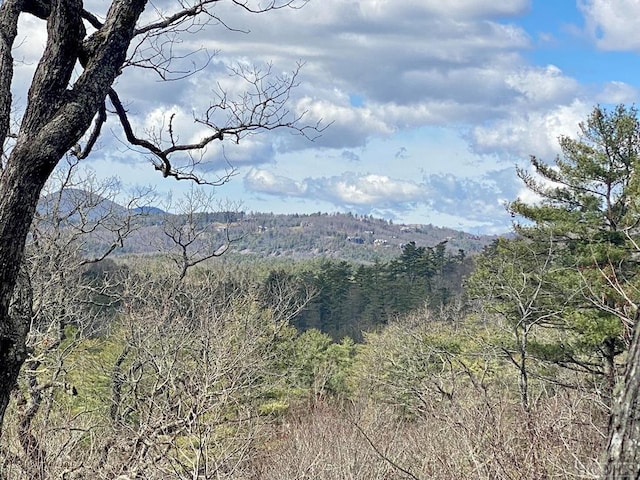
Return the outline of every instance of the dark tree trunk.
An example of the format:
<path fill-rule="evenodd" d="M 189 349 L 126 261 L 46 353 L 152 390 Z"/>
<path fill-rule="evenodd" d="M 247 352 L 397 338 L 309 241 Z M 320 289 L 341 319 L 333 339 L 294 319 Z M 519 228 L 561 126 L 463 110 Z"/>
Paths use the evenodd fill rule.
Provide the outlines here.
<path fill-rule="evenodd" d="M 24 251 L 25 242 L 35 210 L 40 192 L 51 170 L 40 169 L 39 175 L 24 175 L 19 163 L 11 163 L 19 167 L 5 170 L 0 180 L 0 364 L 1 368 L 0 385 L 0 426 L 9 400 L 9 395 L 15 384 L 21 367 L 26 358 L 26 340 L 29 328 L 29 317 L 20 314 L 21 305 L 14 297 L 14 292 Z M 12 308 L 11 301 L 13 297 L 16 309 Z"/>
<path fill-rule="evenodd" d="M 4 145 L 8 134 L 11 99 L 10 87 L 13 71 L 13 60 L 11 53 L 17 32 L 17 22 L 20 14 L 26 12 L 47 20 L 47 44 L 35 72 L 28 96 L 26 109 L 13 147 L 0 174 L 0 430 L 11 393 L 27 354 L 25 345 L 29 327 L 29 316 L 20 314 L 19 301 L 12 307 L 12 299 L 20 298 L 16 288 L 26 240 L 41 190 L 58 162 L 89 128 L 125 61 L 128 48 L 134 35 L 135 25 L 146 4 L 146 0 L 113 0 L 103 26 L 86 39 L 82 17 L 82 0 L 4 0 L 0 6 L 0 145 Z M 70 90 L 69 85 L 73 71 L 79 60 L 85 68 Z"/>
<path fill-rule="evenodd" d="M 608 444 L 602 480 L 621 479 L 640 479 L 640 328 L 635 328 L 633 338 L 629 349 L 623 389 L 614 404 L 610 420 Z"/>

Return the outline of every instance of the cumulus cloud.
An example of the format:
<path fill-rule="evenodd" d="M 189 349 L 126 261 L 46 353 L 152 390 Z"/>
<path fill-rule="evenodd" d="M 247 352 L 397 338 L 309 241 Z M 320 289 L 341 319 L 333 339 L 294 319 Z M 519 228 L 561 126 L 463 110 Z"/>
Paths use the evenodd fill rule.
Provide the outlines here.
<path fill-rule="evenodd" d="M 498 2 L 491 1 L 465 0 L 451 0 L 447 2 L 443 2 L 438 0 L 428 0 L 421 2 L 425 7 L 441 14 L 469 17 L 475 17 L 510 16 L 523 14 L 529 7 L 530 0 L 513 0 Z"/>
<path fill-rule="evenodd" d="M 516 60 L 518 50 L 529 47 L 531 42 L 524 30 L 511 24 L 487 20 L 493 15 L 515 15 L 526 9 L 526 1 L 496 2 L 476 1 L 440 2 L 409 1 L 397 2 L 376 1 L 344 2 L 339 0 L 326 0 L 322 2 L 310 2 L 301 11 L 283 10 L 273 15 L 273 21 L 265 22 L 259 17 L 242 17 L 251 35 L 230 34 L 201 39 L 209 50 L 218 49 L 228 57 L 241 57 L 251 51 L 252 58 L 272 62 L 283 67 L 300 59 L 305 62 L 301 92 L 308 97 L 336 88 L 348 94 L 360 95 L 366 99 L 365 103 L 411 105 L 418 101 L 451 100 L 469 104 L 470 90 L 486 97 L 487 101 L 500 99 L 499 86 L 507 66 Z M 237 18 L 237 12 L 226 12 Z M 304 88 L 307 82 L 312 88 Z"/>
<path fill-rule="evenodd" d="M 389 135 L 394 131 L 393 127 L 371 109 L 367 108 L 353 108 L 344 102 L 338 103 L 323 99 L 314 99 L 307 96 L 298 100 L 296 107 L 298 114 L 303 116 L 302 121 L 311 124 L 321 122 L 328 127 L 327 132 L 317 139 L 316 144 L 324 147 L 339 148 L 357 147 L 363 145 L 369 136 Z M 302 147 L 310 145 L 302 139 L 287 138 L 284 145 L 294 145 L 296 139 L 298 146 L 302 140 Z"/>
<path fill-rule="evenodd" d="M 245 186 L 248 190 L 253 192 L 270 194 L 287 197 L 288 196 L 300 196 L 304 195 L 307 189 L 306 185 L 283 176 L 278 176 L 266 170 L 262 169 L 253 168 L 244 176 L 244 182 Z"/>
<path fill-rule="evenodd" d="M 428 209 L 432 214 L 463 218 L 494 226 L 505 225 L 505 213 L 504 202 L 516 199 L 519 186 L 515 181 L 515 171 L 511 168 L 489 172 L 480 178 L 462 177 L 446 174 L 429 175 L 419 182 L 391 178 L 385 175 L 348 172 L 343 174 L 329 177 L 309 177 L 300 182 L 287 177 L 276 175 L 266 170 L 252 169 L 244 180 L 246 188 L 254 192 L 286 198 L 290 197 L 303 198 L 312 202 L 327 202 L 344 211 L 353 211 L 364 214 L 384 213 L 387 218 L 397 218 L 412 210 Z"/>
<path fill-rule="evenodd" d="M 309 177 L 300 182 L 287 177 L 276 175 L 264 169 L 253 169 L 244 177 L 245 187 L 253 192 L 269 194 L 282 197 L 303 197 L 310 200 L 329 202 L 341 208 L 370 212 L 373 209 L 380 209 L 389 208 L 403 210 L 413 203 L 425 202 L 427 198 L 427 192 L 424 185 L 409 181 L 391 178 L 385 175 L 348 172 L 336 176 L 324 177 Z"/>
<path fill-rule="evenodd" d="M 253 169 L 244 177 L 245 188 L 253 192 L 283 198 L 297 198 L 307 200 L 313 205 L 327 203 L 342 211 L 352 211 L 363 214 L 383 215 L 387 218 L 401 218 L 409 212 L 423 211 L 425 218 L 434 217 L 464 220 L 464 226 L 472 224 L 487 231 L 507 231 L 510 219 L 505 210 L 505 202 L 514 200 L 520 194 L 514 168 L 507 168 L 491 171 L 478 178 L 456 176 L 451 174 L 431 174 L 418 182 L 399 179 L 379 174 L 347 172 L 340 175 L 324 177 L 308 177 L 301 181 L 278 175 L 264 169 Z"/>
<path fill-rule="evenodd" d="M 292 112 L 297 115 L 305 114 L 303 121 L 313 124 L 319 120 L 332 125 L 314 146 L 339 149 L 362 147 L 373 137 L 388 136 L 402 130 L 428 125 L 448 126 L 454 123 L 486 122 L 505 116 L 505 112 L 520 104 L 525 108 L 553 102 L 567 97 L 577 84 L 553 68 L 527 70 L 519 52 L 532 46 L 526 31 L 503 18 L 521 15 L 530 8 L 529 1 L 454 0 L 447 2 L 432 0 L 366 0 L 346 3 L 340 0 L 307 3 L 303 9 L 282 9 L 269 13 L 269 22 L 261 15 L 252 15 L 231 2 L 215 3 L 213 10 L 231 29 L 219 24 L 185 36 L 180 43 L 169 43 L 176 57 L 174 68 L 178 73 L 206 65 L 204 70 L 182 82 L 158 82 L 152 71 L 127 68 L 116 86 L 131 113 L 143 116 L 159 107 L 180 106 L 189 120 L 205 111 L 221 90 L 231 99 L 242 94 L 249 85 L 228 72 L 234 64 L 271 66 L 274 76 L 286 75 L 300 60 L 304 63 L 299 86 L 292 94 Z M 271 137 L 279 152 L 308 148 L 309 141 L 275 133 Z M 174 2 L 162 0 L 153 4 L 158 11 L 168 14 L 177 8 Z M 218 52 L 210 61 L 208 55 Z M 97 1 L 95 8 L 104 9 Z"/>
<path fill-rule="evenodd" d="M 315 194 L 334 203 L 356 206 L 374 206 L 383 207 L 396 206 L 419 201 L 425 198 L 424 187 L 413 182 L 393 179 L 385 175 L 373 174 L 357 174 L 348 172 L 338 176 L 310 180 L 306 180 Z"/>
<path fill-rule="evenodd" d="M 636 51 L 640 50 L 640 31 L 638 23 L 640 16 L 640 2 L 636 0 L 579 0 L 578 4 L 585 18 L 585 27 L 587 32 L 594 40 L 599 48 L 606 50 L 625 50 Z"/>
<path fill-rule="evenodd" d="M 530 107 L 544 105 L 553 105 L 559 103 L 563 103 L 574 98 L 579 89 L 578 82 L 574 79 L 563 75 L 561 69 L 553 65 L 548 65 L 545 67 L 537 68 L 533 67 L 525 68 L 507 75 L 506 84 L 521 95 Z"/>
<path fill-rule="evenodd" d="M 435 174 L 425 177 L 425 185 L 432 194 L 432 208 L 436 211 L 445 214 L 462 216 L 465 218 L 497 225 L 505 225 L 505 202 L 514 200 L 517 196 L 518 190 L 515 180 L 516 176 L 513 167 L 489 172 L 478 178 L 460 177 L 449 174 Z"/>
<path fill-rule="evenodd" d="M 546 110 L 532 111 L 515 111 L 506 118 L 473 128 L 470 134 L 470 143 L 474 151 L 478 153 L 496 153 L 504 155 L 510 160 L 517 158 L 523 159 L 531 155 L 543 157 L 555 156 L 559 151 L 558 138 L 563 135 L 575 137 L 578 131 L 578 124 L 586 118 L 593 106 L 579 100 L 575 100 L 567 105 L 560 105 Z"/>
<path fill-rule="evenodd" d="M 597 101 L 602 103 L 611 104 L 615 104 L 634 103 L 638 98 L 638 90 L 632 86 L 624 82 L 616 81 L 608 82 L 604 85 L 602 91 L 597 96 Z"/>

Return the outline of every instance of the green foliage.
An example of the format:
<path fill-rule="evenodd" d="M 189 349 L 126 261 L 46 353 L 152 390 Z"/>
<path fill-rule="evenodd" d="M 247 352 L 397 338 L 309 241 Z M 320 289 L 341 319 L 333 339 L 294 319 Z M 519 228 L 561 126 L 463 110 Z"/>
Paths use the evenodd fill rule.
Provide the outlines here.
<path fill-rule="evenodd" d="M 487 335 L 492 336 L 485 327 L 472 321 L 453 324 L 433 318 L 427 311 L 414 313 L 391 323 L 379 332 L 365 334 L 365 343 L 359 346 L 354 369 L 354 381 L 360 394 L 365 393 L 377 401 L 394 406 L 405 415 L 425 414 L 432 404 L 444 401 L 455 401 L 459 390 L 474 385 L 478 387 L 488 382 L 497 382 L 503 374 L 499 358 L 488 348 Z"/>
<path fill-rule="evenodd" d="M 329 336 L 315 329 L 311 329 L 300 334 L 294 341 L 292 356 L 289 363 L 288 374 L 289 381 L 293 388 L 305 392 L 310 392 L 314 394 L 329 394 L 339 396 L 345 396 L 349 391 L 349 375 L 356 349 L 354 343 L 349 337 L 345 337 L 340 343 L 334 343 Z"/>
<path fill-rule="evenodd" d="M 446 242 L 442 242 L 434 247 L 417 247 L 413 241 L 404 246 L 401 256 L 394 261 L 369 265 L 356 265 L 343 261 L 322 260 L 311 269 L 296 276 L 290 274 L 288 281 L 304 285 L 316 293 L 305 309 L 293 318 L 292 323 L 302 331 L 313 328 L 328 334 L 336 341 L 346 336 L 361 342 L 363 333 L 383 325 L 390 319 L 427 305 L 436 309 L 444 307 L 461 295 L 461 279 L 469 264 L 462 251 L 454 255 L 446 249 Z"/>
<path fill-rule="evenodd" d="M 491 312 L 500 314 L 513 325 L 538 324 L 556 324 L 565 307 L 567 296 L 571 296 L 570 289 L 564 288 L 567 277 L 572 271 L 557 261 L 560 254 L 558 247 L 550 238 L 545 242 L 540 239 L 536 242 L 521 238 L 511 239 L 499 239 L 480 256 L 475 259 L 476 267 L 466 281 L 469 296 L 482 300 L 484 307 Z"/>
<path fill-rule="evenodd" d="M 607 375 L 611 391 L 616 373 L 615 357 L 624 351 L 630 327 L 635 321 L 635 308 L 629 308 L 630 299 L 637 292 L 638 270 L 635 255 L 638 237 L 638 171 L 640 156 L 640 125 L 635 108 L 619 106 L 612 111 L 597 107 L 580 127 L 581 134 L 578 139 L 560 137 L 561 154 L 552 165 L 531 156 L 531 170 L 520 168 L 518 174 L 530 191 L 539 197 L 539 201 L 531 203 L 518 199 L 509 205 L 511 212 L 523 220 L 515 225 L 519 238 L 499 240 L 477 260 L 477 269 L 468 281 L 474 296 L 482 299 L 489 311 L 500 314 L 512 327 L 518 355 L 533 354 L 543 360 Z M 540 331 L 541 327 L 555 329 L 555 335 Z M 525 360 L 513 359 L 524 372 Z"/>

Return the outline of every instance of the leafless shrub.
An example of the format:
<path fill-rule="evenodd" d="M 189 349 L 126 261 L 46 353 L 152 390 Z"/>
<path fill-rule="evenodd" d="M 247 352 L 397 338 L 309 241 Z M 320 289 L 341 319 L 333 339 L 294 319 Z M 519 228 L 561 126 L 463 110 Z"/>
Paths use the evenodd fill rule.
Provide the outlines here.
<path fill-rule="evenodd" d="M 509 398 L 501 397 L 489 401 L 475 390 L 468 390 L 462 403 L 434 402 L 430 414 L 408 420 L 391 407 L 365 401 L 345 408 L 326 406 L 295 414 L 283 424 L 282 431 L 260 458 L 256 459 L 256 478 L 268 480 L 303 479 L 432 479 L 498 479 L 597 478 L 599 470 L 597 452 L 601 451 L 606 430 L 606 414 L 595 407 L 589 394 L 574 392 L 565 392 L 546 399 L 528 414 Z"/>

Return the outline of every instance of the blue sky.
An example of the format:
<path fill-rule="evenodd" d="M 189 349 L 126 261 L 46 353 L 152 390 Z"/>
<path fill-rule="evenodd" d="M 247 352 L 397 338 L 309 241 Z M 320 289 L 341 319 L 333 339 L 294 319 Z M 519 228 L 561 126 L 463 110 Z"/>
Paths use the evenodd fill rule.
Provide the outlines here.
<path fill-rule="evenodd" d="M 638 103 L 640 35 L 640 0 L 615 0 L 310 0 L 302 9 L 284 9 L 262 15 L 250 15 L 229 1 L 220 1 L 213 12 L 237 32 L 213 25 L 175 45 L 176 53 L 186 53 L 202 48 L 216 54 L 206 68 L 184 81 L 163 83 L 146 71 L 125 70 L 116 87 L 140 135 L 159 130 L 173 113 L 182 139 L 196 139 L 207 133 L 192 119 L 208 107 L 218 86 L 233 95 L 240 86 L 229 74 L 230 65 L 272 65 L 273 72 L 289 72 L 301 61 L 300 85 L 291 93 L 290 109 L 311 124 L 321 119 L 329 127 L 312 143 L 283 131 L 247 137 L 237 145 L 230 142 L 210 147 L 203 158 L 210 175 L 229 160 L 238 174 L 214 194 L 222 201 L 240 202 L 243 210 L 280 213 L 351 212 L 392 219 L 395 223 L 429 223 L 477 233 L 498 233 L 510 230 L 511 219 L 503 204 L 525 194 L 515 174 L 515 165 L 527 165 L 529 154 L 551 161 L 557 153 L 558 135 L 577 136 L 578 125 L 595 106 Z M 126 185 L 154 185 L 161 199 L 171 190 L 174 198 L 190 188 L 189 184 L 160 179 L 144 155 L 124 148 L 117 123 L 110 120 L 99 146 L 86 164 L 100 176 L 118 175 Z M 27 18 L 21 23 L 23 64 L 16 68 L 18 98 L 45 40 L 41 22 Z M 176 2 L 159 1 L 153 5 L 168 12 Z M 93 1 L 85 4 L 102 9 L 107 2 Z"/>

